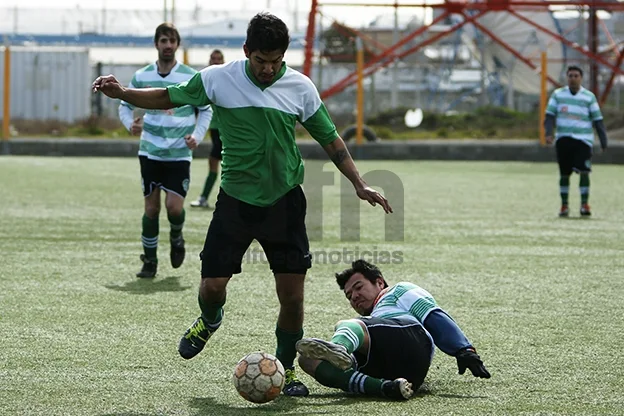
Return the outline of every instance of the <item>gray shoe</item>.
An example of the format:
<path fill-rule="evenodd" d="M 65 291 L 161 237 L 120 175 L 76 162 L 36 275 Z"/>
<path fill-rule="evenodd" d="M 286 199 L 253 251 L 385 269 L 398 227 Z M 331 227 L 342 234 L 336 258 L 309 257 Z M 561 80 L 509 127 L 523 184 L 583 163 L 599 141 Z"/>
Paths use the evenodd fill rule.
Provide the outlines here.
<path fill-rule="evenodd" d="M 354 366 L 354 361 L 352 357 L 344 346 L 319 339 L 313 338 L 303 338 L 296 343 L 296 349 L 303 357 L 326 361 L 338 368 L 342 370 L 346 370 Z"/>
<path fill-rule="evenodd" d="M 192 201 L 190 204 L 191 207 L 196 208 L 202 208 L 206 209 L 210 208 L 206 198 L 200 197 L 195 201 Z"/>

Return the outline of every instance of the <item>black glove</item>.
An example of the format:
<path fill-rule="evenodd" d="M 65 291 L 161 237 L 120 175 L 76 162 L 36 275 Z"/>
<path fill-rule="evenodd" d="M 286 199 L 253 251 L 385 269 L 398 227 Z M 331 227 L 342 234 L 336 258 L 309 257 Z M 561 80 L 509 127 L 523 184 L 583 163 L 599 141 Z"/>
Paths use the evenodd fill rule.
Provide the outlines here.
<path fill-rule="evenodd" d="M 468 367 L 475 377 L 484 378 L 490 378 L 491 376 L 473 347 L 467 347 L 460 350 L 456 355 L 457 362 L 458 366 L 458 373 L 462 376 Z"/>

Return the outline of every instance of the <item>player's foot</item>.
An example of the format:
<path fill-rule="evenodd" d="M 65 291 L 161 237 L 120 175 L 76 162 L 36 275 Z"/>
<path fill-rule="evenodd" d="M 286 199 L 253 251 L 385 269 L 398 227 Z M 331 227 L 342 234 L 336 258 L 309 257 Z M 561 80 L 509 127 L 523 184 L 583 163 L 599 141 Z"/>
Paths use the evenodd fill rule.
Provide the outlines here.
<path fill-rule="evenodd" d="M 342 370 L 347 370 L 353 366 L 353 361 L 352 357 L 344 346 L 319 339 L 313 338 L 303 338 L 296 343 L 296 349 L 303 357 L 319 360 L 323 360 Z"/>
<path fill-rule="evenodd" d="M 171 264 L 173 268 L 179 268 L 182 264 L 184 260 L 185 256 L 185 242 L 181 234 L 176 240 L 170 240 L 171 247 L 170 254 L 170 258 Z"/>
<path fill-rule="evenodd" d="M 136 274 L 136 277 L 143 278 L 151 278 L 155 277 L 157 270 L 157 262 L 149 259 L 143 254 L 141 253 L 140 258 L 143 264 L 141 271 Z"/>
<path fill-rule="evenodd" d="M 199 317 L 195 321 L 186 331 L 180 341 L 179 344 L 178 350 L 181 356 L 186 359 L 190 359 L 197 355 L 204 347 L 206 343 L 216 330 L 216 328 L 212 330 L 205 326 L 203 318 Z"/>
<path fill-rule="evenodd" d="M 195 201 L 192 201 L 190 204 L 191 207 L 196 208 L 202 208 L 206 209 L 210 208 L 209 203 L 208 205 L 207 199 L 201 196 Z"/>
<path fill-rule="evenodd" d="M 590 204 L 584 203 L 586 204 L 582 204 L 580 210 L 580 215 L 583 216 L 591 216 L 591 209 L 589 205 Z"/>
<path fill-rule="evenodd" d="M 309 391 L 307 387 L 297 378 L 294 368 L 287 368 L 285 371 L 285 381 L 284 386 L 282 390 L 283 394 L 288 396 L 295 397 L 305 397 L 309 395 Z"/>
<path fill-rule="evenodd" d="M 559 217 L 568 217 L 569 215 L 569 208 L 567 204 L 563 204 L 560 209 L 559 213 Z"/>
<path fill-rule="evenodd" d="M 412 388 L 412 384 L 403 378 L 398 378 L 391 381 L 384 381 L 382 385 L 382 392 L 383 396 L 391 399 L 402 400 L 406 400 L 413 396 L 414 393 Z"/>

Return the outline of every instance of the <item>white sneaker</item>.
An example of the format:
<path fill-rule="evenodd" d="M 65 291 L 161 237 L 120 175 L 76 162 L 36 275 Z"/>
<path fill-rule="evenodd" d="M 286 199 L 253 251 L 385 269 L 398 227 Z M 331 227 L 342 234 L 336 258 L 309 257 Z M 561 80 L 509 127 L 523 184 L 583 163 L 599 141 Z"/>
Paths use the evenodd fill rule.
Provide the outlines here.
<path fill-rule="evenodd" d="M 204 209 L 210 208 L 210 207 L 206 199 L 202 197 L 199 197 L 196 201 L 192 201 L 190 204 L 191 207 L 198 208 L 206 208 Z"/>

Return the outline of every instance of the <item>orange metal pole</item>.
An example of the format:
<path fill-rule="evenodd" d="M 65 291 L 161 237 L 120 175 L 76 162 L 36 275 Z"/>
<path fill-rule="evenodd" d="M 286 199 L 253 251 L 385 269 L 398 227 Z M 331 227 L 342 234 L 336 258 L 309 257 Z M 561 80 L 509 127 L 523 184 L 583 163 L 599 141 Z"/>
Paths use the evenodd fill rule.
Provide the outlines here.
<path fill-rule="evenodd" d="M 546 139 L 544 121 L 545 123 L 545 114 L 547 103 L 548 72 L 547 69 L 547 54 L 545 50 L 541 54 L 541 77 L 540 112 L 539 139 L 542 146 L 546 146 Z"/>
<path fill-rule="evenodd" d="M 317 10 L 317 0 L 311 0 L 311 6 L 308 18 L 308 26 L 306 32 L 304 55 L 303 74 L 310 77 L 311 73 L 313 54 L 313 50 L 315 35 L 316 16 Z"/>
<path fill-rule="evenodd" d="M 361 38 L 356 38 L 357 68 L 357 105 L 356 128 L 356 144 L 360 146 L 363 142 L 363 116 L 364 102 L 363 79 L 364 55 L 364 50 Z"/>
<path fill-rule="evenodd" d="M 10 65 L 11 61 L 10 52 L 10 48 L 8 43 L 6 41 L 4 51 L 4 74 L 3 115 L 2 132 L 2 136 L 4 140 L 8 140 L 10 135 Z"/>

